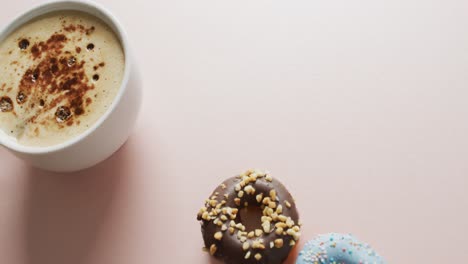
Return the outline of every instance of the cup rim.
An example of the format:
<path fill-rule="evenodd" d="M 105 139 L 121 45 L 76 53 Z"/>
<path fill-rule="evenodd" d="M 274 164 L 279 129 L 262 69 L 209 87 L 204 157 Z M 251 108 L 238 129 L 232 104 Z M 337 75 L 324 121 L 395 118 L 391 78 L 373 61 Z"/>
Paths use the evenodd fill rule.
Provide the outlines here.
<path fill-rule="evenodd" d="M 49 146 L 30 146 L 22 145 L 8 137 L 5 132 L 0 132 L 0 145 L 16 152 L 27 154 L 45 154 L 60 151 L 70 147 L 82 141 L 98 129 L 108 118 L 120 102 L 124 93 L 127 89 L 131 71 L 130 66 L 128 37 L 124 29 L 116 17 L 107 9 L 101 5 L 91 0 L 52 0 L 35 6 L 17 16 L 0 31 L 0 40 L 4 39 L 15 30 L 30 21 L 42 15 L 57 11 L 74 10 L 89 13 L 89 12 L 77 9 L 79 6 L 84 7 L 90 10 L 94 10 L 103 15 L 105 17 L 100 17 L 96 15 L 90 14 L 100 19 L 112 29 L 119 39 L 125 57 L 123 78 L 120 84 L 119 90 L 110 106 L 102 116 L 91 126 L 82 133 L 61 143 Z"/>

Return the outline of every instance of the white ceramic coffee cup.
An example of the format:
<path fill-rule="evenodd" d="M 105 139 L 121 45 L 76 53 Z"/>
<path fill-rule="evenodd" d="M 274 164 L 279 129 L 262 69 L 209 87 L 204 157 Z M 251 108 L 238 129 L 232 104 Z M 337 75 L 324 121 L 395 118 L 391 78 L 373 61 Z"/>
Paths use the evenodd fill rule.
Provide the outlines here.
<path fill-rule="evenodd" d="M 131 56 L 127 35 L 118 21 L 108 10 L 98 4 L 88 1 L 70 0 L 66 1 L 56 1 L 42 4 L 19 16 L 3 29 L 0 34 L 0 42 L 16 29 L 32 19 L 50 12 L 65 10 L 72 10 L 86 12 L 99 18 L 107 24 L 115 33 L 121 42 L 125 58 L 125 67 L 120 89 L 112 104 L 104 115 L 90 128 L 78 136 L 60 144 L 46 147 L 33 147 L 21 145 L 13 138 L 0 129 L 0 143 L 12 153 L 33 166 L 52 171 L 67 172 L 81 170 L 92 166 L 108 158 L 122 146 L 128 138 L 132 130 L 140 108 L 142 96 L 140 80 Z"/>

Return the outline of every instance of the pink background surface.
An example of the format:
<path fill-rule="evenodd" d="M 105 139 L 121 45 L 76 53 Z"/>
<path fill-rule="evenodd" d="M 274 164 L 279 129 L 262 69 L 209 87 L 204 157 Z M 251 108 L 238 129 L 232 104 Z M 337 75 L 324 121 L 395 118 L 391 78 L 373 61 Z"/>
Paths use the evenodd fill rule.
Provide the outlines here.
<path fill-rule="evenodd" d="M 266 168 L 285 183 L 296 198 L 304 224 L 302 244 L 320 232 L 351 232 L 370 244 L 391 263 L 455 263 L 468 258 L 468 193 L 468 103 L 468 2 L 451 0 L 337 1 L 183 1 L 108 1 L 101 1 L 119 17 L 129 33 L 143 76 L 145 100 L 135 133 L 118 153 L 97 167 L 76 174 L 64 175 L 42 172 L 29 167 L 0 148 L 0 262 L 12 264 L 193 263 L 218 263 L 201 251 L 202 241 L 196 214 L 203 201 L 223 179 L 250 167 Z M 19 13 L 31 7 L 37 1 L 1 1 L 0 24 L 5 25 Z"/>

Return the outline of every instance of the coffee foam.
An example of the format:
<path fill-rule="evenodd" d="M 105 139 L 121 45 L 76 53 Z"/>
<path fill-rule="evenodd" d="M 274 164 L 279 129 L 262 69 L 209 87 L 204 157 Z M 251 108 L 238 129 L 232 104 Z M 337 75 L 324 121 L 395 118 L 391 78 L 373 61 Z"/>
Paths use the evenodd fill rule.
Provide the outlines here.
<path fill-rule="evenodd" d="M 62 143 L 85 132 L 89 128 L 108 110 L 119 90 L 123 76 L 125 60 L 121 44 L 114 32 L 100 19 L 82 12 L 71 11 L 48 13 L 31 21 L 18 28 L 0 44 L 0 129 L 21 144 L 27 146 L 50 146 Z"/>

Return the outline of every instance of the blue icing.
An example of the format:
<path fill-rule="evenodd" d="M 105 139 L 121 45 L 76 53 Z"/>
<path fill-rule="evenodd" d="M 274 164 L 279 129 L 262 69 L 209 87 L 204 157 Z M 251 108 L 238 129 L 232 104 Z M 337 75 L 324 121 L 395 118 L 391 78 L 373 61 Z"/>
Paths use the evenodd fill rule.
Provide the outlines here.
<path fill-rule="evenodd" d="M 298 258 L 295 264 L 384 264 L 386 263 L 369 245 L 358 240 L 351 235 L 347 234 L 330 233 L 328 234 L 320 235 L 312 240 L 308 241 L 300 253 Z"/>

